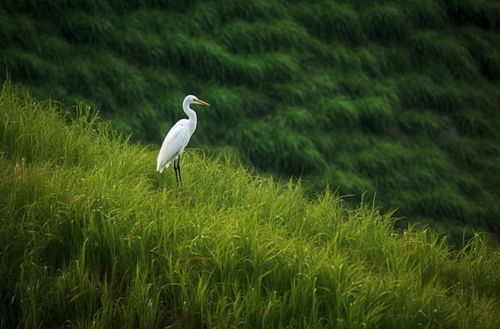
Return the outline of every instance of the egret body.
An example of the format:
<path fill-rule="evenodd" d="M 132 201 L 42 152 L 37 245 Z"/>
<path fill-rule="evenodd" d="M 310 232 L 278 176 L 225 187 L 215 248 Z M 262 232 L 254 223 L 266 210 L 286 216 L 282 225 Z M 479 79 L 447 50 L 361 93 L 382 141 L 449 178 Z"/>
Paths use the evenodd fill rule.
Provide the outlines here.
<path fill-rule="evenodd" d="M 169 131 L 164 140 L 157 158 L 157 166 L 156 170 L 161 174 L 166 166 L 167 169 L 172 161 L 174 164 L 174 169 L 176 176 L 176 180 L 178 184 L 181 183 L 180 162 L 180 157 L 188 143 L 197 126 L 197 116 L 195 111 L 189 107 L 192 103 L 209 106 L 209 104 L 192 95 L 188 95 L 184 99 L 182 106 L 184 111 L 187 115 L 189 119 L 180 119 Z"/>

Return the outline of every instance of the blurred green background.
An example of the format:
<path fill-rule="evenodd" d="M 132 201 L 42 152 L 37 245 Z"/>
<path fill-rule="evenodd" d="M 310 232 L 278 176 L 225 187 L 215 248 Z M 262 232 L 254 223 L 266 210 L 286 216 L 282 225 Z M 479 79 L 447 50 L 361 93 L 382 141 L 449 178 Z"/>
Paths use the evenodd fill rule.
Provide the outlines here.
<path fill-rule="evenodd" d="M 460 236 L 464 227 L 500 234 L 500 2 L 485 0 L 429 0 L 245 1 L 223 0 L 214 1 L 146 0 L 140 1 L 92 0 L 3 0 L 0 4 L 0 76 L 29 86 L 36 96 L 53 98 L 67 105 L 83 101 L 96 108 L 117 127 L 137 140 L 160 144 L 171 125 L 184 116 L 180 104 L 185 94 L 194 94 L 213 105 L 211 109 L 198 111 L 199 124 L 190 146 L 205 145 L 210 153 L 225 153 L 240 158 L 263 173 L 289 177 L 301 177 L 314 189 L 329 186 L 345 194 L 374 196 L 387 209 L 399 209 L 396 215 L 405 217 L 404 222 L 422 221 L 436 229 Z"/>

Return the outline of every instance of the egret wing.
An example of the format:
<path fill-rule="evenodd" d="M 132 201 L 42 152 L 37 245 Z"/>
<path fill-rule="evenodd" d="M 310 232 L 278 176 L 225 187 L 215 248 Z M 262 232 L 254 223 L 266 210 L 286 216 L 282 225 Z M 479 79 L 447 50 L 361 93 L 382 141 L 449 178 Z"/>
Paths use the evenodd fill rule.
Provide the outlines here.
<path fill-rule="evenodd" d="M 162 172 L 164 167 L 168 167 L 170 162 L 174 160 L 184 149 L 188 142 L 190 137 L 189 128 L 180 121 L 168 132 L 168 133 L 164 140 L 157 159 L 157 171 Z"/>

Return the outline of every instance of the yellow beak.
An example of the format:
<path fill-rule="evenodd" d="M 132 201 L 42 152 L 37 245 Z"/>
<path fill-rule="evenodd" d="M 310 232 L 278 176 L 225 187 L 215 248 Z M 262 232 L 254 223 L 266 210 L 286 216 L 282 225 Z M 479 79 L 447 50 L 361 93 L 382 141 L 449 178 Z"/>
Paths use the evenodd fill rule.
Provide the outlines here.
<path fill-rule="evenodd" d="M 209 106 L 211 105 L 199 99 L 195 99 L 194 101 L 199 104 L 207 106 Z"/>

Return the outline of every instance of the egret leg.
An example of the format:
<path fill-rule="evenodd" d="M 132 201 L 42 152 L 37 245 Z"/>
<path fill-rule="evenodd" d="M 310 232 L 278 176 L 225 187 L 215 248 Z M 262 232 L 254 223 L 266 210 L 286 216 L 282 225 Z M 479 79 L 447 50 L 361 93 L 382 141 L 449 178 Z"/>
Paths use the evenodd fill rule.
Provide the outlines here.
<path fill-rule="evenodd" d="M 177 164 L 175 159 L 173 162 L 173 165 L 175 173 L 176 179 L 176 183 L 179 184 L 179 182 L 178 169 Z"/>
<path fill-rule="evenodd" d="M 181 156 L 179 155 L 177 162 L 178 168 L 179 180 L 181 185 L 182 185 L 181 172 L 180 162 Z"/>

